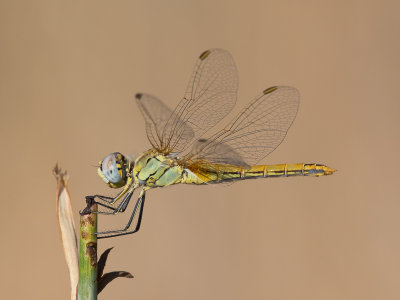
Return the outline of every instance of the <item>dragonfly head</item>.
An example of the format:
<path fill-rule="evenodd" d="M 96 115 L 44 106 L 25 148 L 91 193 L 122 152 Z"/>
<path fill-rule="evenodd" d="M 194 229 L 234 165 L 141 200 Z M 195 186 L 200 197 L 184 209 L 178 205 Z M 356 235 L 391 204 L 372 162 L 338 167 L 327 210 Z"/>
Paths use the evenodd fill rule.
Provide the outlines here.
<path fill-rule="evenodd" d="M 101 163 L 100 161 L 97 172 L 100 178 L 112 188 L 119 188 L 125 185 L 127 181 L 127 175 L 129 166 L 126 158 L 121 153 L 115 152 L 105 157 Z"/>

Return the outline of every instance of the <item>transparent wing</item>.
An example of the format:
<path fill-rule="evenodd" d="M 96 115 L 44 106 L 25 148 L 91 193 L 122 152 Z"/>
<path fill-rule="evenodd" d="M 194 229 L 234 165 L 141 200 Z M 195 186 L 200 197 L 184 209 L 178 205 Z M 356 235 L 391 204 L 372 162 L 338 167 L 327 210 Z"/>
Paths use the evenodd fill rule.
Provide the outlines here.
<path fill-rule="evenodd" d="M 229 145 L 217 140 L 205 139 L 200 139 L 194 143 L 193 148 L 191 152 L 188 157 L 194 158 L 202 161 L 202 165 L 212 162 L 212 164 L 229 165 L 233 165 L 238 166 L 247 167 L 248 165 L 244 160 L 240 153 L 238 152 Z M 213 166 L 209 166 L 208 169 L 212 167 Z"/>
<path fill-rule="evenodd" d="M 193 129 L 182 122 L 179 118 L 175 116 L 173 111 L 167 107 L 164 103 L 157 98 L 153 96 L 146 94 L 136 94 L 136 101 L 141 112 L 144 118 L 146 126 L 146 130 L 147 136 L 153 148 L 159 152 L 161 152 L 165 149 L 162 143 L 163 139 L 162 137 L 164 133 L 165 135 L 169 127 L 167 127 L 168 121 L 173 118 L 173 119 L 180 120 L 180 126 L 181 136 L 186 139 L 194 139 L 194 134 Z"/>
<path fill-rule="evenodd" d="M 245 166 L 255 164 L 278 147 L 283 140 L 297 113 L 299 102 L 299 93 L 296 88 L 285 86 L 267 88 L 258 96 L 243 110 L 239 114 L 227 127 L 210 138 L 198 141 L 192 151 L 183 158 L 183 163 L 187 166 L 191 164 L 196 166 L 201 164 L 207 169 L 212 169 L 214 164 L 225 164 Z"/>
<path fill-rule="evenodd" d="M 236 66 L 230 53 L 221 49 L 211 49 L 202 53 L 199 57 L 184 96 L 174 111 L 162 113 L 163 108 L 163 104 L 160 105 L 161 101 L 154 101 L 155 97 L 142 97 L 137 101 L 145 118 L 147 131 L 149 139 L 153 146 L 160 152 L 164 154 L 168 154 L 172 152 L 179 153 L 183 151 L 229 113 L 235 105 L 236 99 L 238 82 Z"/>

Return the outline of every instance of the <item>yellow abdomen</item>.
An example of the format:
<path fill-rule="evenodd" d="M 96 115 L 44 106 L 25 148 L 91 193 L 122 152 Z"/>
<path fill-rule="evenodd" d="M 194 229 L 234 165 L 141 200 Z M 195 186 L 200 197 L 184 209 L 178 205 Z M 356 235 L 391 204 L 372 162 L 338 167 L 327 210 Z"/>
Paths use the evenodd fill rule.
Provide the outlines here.
<path fill-rule="evenodd" d="M 187 170 L 182 177 L 181 183 L 192 184 L 199 184 L 216 183 L 255 178 L 280 177 L 301 176 L 318 176 L 329 175 L 336 171 L 336 170 L 321 164 L 309 163 L 310 164 L 302 163 L 296 164 L 288 164 L 266 165 L 255 165 L 248 168 L 226 165 L 213 165 L 213 169 L 199 166 L 191 170 Z"/>

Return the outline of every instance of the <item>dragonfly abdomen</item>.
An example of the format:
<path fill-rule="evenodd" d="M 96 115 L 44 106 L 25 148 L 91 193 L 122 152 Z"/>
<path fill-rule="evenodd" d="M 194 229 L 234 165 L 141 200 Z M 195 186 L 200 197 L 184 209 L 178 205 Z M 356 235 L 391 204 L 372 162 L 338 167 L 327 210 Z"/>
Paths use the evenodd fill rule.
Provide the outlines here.
<path fill-rule="evenodd" d="M 311 163 L 298 163 L 296 164 L 284 164 L 270 165 L 254 166 L 250 168 L 262 169 L 263 173 L 263 177 L 280 177 L 301 176 L 319 176 L 330 175 L 337 170 L 333 169 L 321 164 Z"/>
<path fill-rule="evenodd" d="M 332 174 L 335 170 L 321 164 L 309 163 L 298 163 L 296 164 L 287 164 L 265 165 L 254 165 L 247 169 L 243 168 L 239 168 L 236 170 L 232 170 L 232 167 L 227 173 L 222 167 L 219 171 L 215 179 L 215 182 L 231 181 L 247 179 L 265 178 L 272 177 L 280 177 L 303 176 L 319 176 L 328 175 Z"/>
<path fill-rule="evenodd" d="M 277 177 L 306 176 L 320 176 L 332 174 L 335 170 L 321 164 L 309 163 L 299 163 L 297 164 L 287 164 L 265 165 L 256 165 L 246 168 L 235 166 L 219 165 L 211 170 L 200 169 L 200 171 L 188 172 L 183 176 L 181 183 L 194 184 L 207 184 L 218 183 L 241 180 L 262 178 Z"/>

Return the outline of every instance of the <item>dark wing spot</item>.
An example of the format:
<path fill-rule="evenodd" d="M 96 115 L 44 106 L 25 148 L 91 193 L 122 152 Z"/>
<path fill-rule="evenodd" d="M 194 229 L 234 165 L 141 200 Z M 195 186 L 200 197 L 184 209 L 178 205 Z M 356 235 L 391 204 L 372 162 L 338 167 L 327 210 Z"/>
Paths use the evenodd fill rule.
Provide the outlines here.
<path fill-rule="evenodd" d="M 207 50 L 203 52 L 199 57 L 200 60 L 204 60 L 205 59 L 209 56 L 210 52 L 210 50 Z"/>
<path fill-rule="evenodd" d="M 273 92 L 279 88 L 276 86 L 268 88 L 263 91 L 263 94 L 268 94 Z"/>
<path fill-rule="evenodd" d="M 141 93 L 137 93 L 135 96 L 136 98 L 140 100 L 142 98 L 142 94 Z"/>

